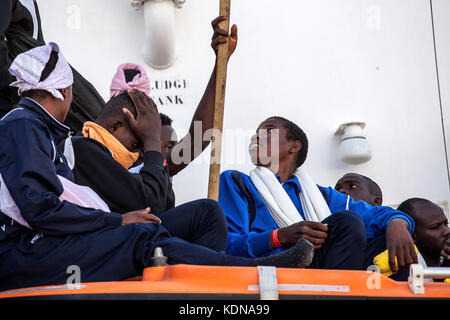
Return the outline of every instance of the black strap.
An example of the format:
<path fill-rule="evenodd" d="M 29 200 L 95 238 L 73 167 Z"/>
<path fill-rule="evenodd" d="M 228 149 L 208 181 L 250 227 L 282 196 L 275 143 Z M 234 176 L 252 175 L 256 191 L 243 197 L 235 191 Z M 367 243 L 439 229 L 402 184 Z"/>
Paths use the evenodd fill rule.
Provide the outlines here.
<path fill-rule="evenodd" d="M 255 201 L 253 197 L 247 187 L 243 181 L 241 174 L 237 171 L 232 171 L 231 176 L 233 180 L 240 190 L 246 199 L 248 204 L 249 222 L 249 230 L 251 230 L 251 226 L 256 216 L 256 212 Z"/>

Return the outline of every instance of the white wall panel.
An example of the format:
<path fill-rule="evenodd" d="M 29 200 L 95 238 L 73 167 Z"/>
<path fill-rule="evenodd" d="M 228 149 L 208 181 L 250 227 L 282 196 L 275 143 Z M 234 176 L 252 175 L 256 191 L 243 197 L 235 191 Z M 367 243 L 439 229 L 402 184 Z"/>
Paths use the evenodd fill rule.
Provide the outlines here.
<path fill-rule="evenodd" d="M 450 201 L 450 195 L 438 92 L 429 0 L 317 0 L 313 1 L 299 0 L 232 1 L 232 22 L 239 25 L 239 45 L 229 65 L 225 113 L 224 162 L 222 169 L 251 170 L 245 138 L 238 146 L 231 135 L 251 132 L 268 116 L 279 115 L 289 118 L 300 125 L 310 137 L 310 151 L 305 167 L 319 185 L 331 185 L 346 172 L 358 172 L 369 176 L 379 183 L 385 193 L 385 204 L 396 204 L 411 196 L 425 197 L 437 202 Z M 39 0 L 45 40 L 59 42 L 69 60 L 107 99 L 109 82 L 119 63 L 130 61 L 142 64 L 143 23 L 142 12 L 133 11 L 128 0 L 70 0 Z M 196 106 L 201 97 L 213 67 L 214 55 L 210 47 L 211 30 L 210 21 L 218 14 L 218 0 L 187 0 L 185 6 L 177 11 L 179 58 L 169 70 L 146 69 L 153 80 L 187 80 L 188 87 L 177 90 L 154 90 L 158 96 L 180 94 L 184 104 L 161 106 L 160 110 L 172 116 L 179 136 L 185 134 Z M 348 121 L 363 121 L 367 123 L 366 132 L 373 154 L 372 161 L 356 166 L 341 164 L 337 158 L 339 140 L 333 135 L 340 124 Z M 207 153 L 173 179 L 178 203 L 207 196 L 208 167 Z M 436 1 L 440 55 L 449 57 L 450 8 L 446 0 Z M 445 110 L 449 118 L 450 58 L 441 59 L 441 83 Z"/>

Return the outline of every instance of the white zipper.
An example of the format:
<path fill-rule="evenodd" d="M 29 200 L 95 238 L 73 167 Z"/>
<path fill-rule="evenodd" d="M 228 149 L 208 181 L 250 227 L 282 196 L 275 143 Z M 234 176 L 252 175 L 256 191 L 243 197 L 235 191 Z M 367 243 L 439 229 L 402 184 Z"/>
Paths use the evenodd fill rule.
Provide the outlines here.
<path fill-rule="evenodd" d="M 42 232 L 41 234 L 36 234 L 32 239 L 30 242 L 32 244 L 33 244 L 39 239 L 43 237 L 43 236 Z"/>

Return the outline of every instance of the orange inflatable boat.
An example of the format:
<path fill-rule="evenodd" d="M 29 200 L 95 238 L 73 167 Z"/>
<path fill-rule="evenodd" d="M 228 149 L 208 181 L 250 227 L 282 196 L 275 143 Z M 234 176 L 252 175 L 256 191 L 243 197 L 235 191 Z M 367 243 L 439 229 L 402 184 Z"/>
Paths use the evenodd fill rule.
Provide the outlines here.
<path fill-rule="evenodd" d="M 0 292 L 0 299 L 131 299 L 210 300 L 259 299 L 266 300 L 289 299 L 324 299 L 328 298 L 349 299 L 450 299 L 450 283 L 442 282 L 426 282 L 425 278 L 446 278 L 450 268 L 430 268 L 424 269 L 419 265 L 411 265 L 410 282 L 397 282 L 376 272 L 362 271 L 349 271 L 306 269 L 293 269 L 269 267 L 228 267 L 185 265 L 151 267 L 144 269 L 142 277 L 114 282 L 98 282 L 58 285 L 18 289 Z"/>

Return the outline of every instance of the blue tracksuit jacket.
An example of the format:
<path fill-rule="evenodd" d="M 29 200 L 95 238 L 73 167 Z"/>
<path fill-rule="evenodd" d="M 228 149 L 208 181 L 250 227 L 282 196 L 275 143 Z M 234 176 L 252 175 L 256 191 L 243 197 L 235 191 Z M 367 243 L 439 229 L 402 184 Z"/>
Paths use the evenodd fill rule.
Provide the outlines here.
<path fill-rule="evenodd" d="M 63 188 L 56 174 L 73 181 L 74 178 L 65 158 L 56 146 L 69 135 L 70 129 L 56 120 L 43 108 L 30 98 L 22 98 L 17 108 L 5 116 L 0 122 L 0 173 L 23 217 L 35 232 L 56 236 L 95 231 L 108 226 L 119 226 L 122 221 L 121 215 L 117 213 L 108 213 L 98 210 L 81 207 L 66 201 L 60 201 L 57 196 L 62 193 Z M 0 253 L 6 249 L 2 242 L 18 232 L 30 232 L 27 228 L 20 225 L 4 214 L 0 212 Z"/>
<path fill-rule="evenodd" d="M 232 170 L 222 172 L 220 178 L 219 201 L 226 215 L 228 226 L 227 254 L 249 257 L 256 257 L 274 254 L 284 249 L 271 250 L 269 239 L 270 232 L 278 228 L 262 198 L 248 175 L 239 172 L 245 185 L 253 198 L 256 214 L 253 222 L 249 226 L 249 203 L 241 190 L 236 184 L 232 177 Z M 362 219 L 365 225 L 368 240 L 385 233 L 388 223 L 395 218 L 404 218 L 409 224 L 409 230 L 412 234 L 414 227 L 414 221 L 406 214 L 389 207 L 380 206 L 378 207 L 372 206 L 363 201 L 354 201 L 350 197 L 348 205 L 349 210 L 358 214 Z M 348 196 L 338 192 L 330 187 L 325 188 L 318 186 L 321 191 L 327 195 L 329 208 L 332 213 L 346 210 Z M 282 185 L 303 218 L 304 216 L 299 197 L 299 193 L 301 189 L 298 179 L 294 177 L 286 181 Z"/>

